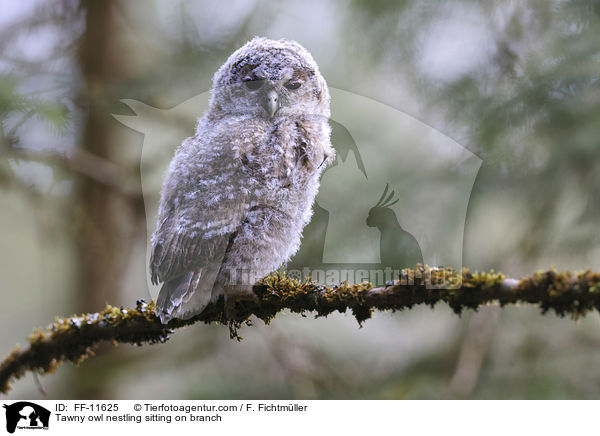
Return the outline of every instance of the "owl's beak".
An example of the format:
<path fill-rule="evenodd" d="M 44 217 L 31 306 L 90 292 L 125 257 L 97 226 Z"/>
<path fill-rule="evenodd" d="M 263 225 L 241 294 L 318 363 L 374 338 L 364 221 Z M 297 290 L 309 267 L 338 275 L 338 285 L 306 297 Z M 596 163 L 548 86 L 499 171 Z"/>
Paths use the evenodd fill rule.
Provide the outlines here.
<path fill-rule="evenodd" d="M 274 115 L 278 109 L 279 106 L 278 101 L 278 95 L 276 91 L 272 89 L 270 90 L 269 90 L 266 96 L 266 104 L 265 106 L 270 117 L 273 118 Z"/>

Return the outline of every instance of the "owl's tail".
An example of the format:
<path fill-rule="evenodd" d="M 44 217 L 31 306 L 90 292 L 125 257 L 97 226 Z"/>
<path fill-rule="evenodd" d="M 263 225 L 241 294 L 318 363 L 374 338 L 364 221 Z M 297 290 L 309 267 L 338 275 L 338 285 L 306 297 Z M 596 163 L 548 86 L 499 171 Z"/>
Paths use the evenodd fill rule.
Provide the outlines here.
<path fill-rule="evenodd" d="M 211 299 L 213 281 L 207 280 L 202 270 L 195 272 L 191 272 L 167 281 L 163 285 L 157 299 L 155 312 L 163 324 L 168 323 L 172 318 L 188 319 L 202 312 L 209 303 Z M 207 285 L 206 281 L 211 282 Z"/>

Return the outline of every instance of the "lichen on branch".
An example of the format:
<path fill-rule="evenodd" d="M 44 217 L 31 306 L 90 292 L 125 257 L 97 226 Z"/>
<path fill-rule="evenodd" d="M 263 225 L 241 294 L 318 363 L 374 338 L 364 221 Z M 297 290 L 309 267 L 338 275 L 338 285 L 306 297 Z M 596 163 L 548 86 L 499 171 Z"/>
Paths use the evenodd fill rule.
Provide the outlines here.
<path fill-rule="evenodd" d="M 434 306 L 440 302 L 447 303 L 458 315 L 465 309 L 476 309 L 482 305 L 495 302 L 501 305 L 521 303 L 537 304 L 544 314 L 551 309 L 561 316 L 570 315 L 575 318 L 584 315 L 591 310 L 600 310 L 600 274 L 588 270 L 576 273 L 551 270 L 537 273 L 519 280 L 507 278 L 499 272 L 473 273 L 465 268 L 461 273 L 445 270 L 443 278 L 450 286 L 439 289 L 425 284 L 435 283 L 439 270 L 419 265 L 414 269 L 402 270 L 412 280 L 391 282 L 387 287 L 377 288 L 367 282 L 353 285 L 343 283 L 332 288 L 319 285 L 309 280 L 300 282 L 281 273 L 274 273 L 258 281 L 253 288 L 258 297 L 258 303 L 243 301 L 236 305 L 236 320 L 227 319 L 222 299 L 206 308 L 199 316 L 186 320 L 171 320 L 166 326 L 154 315 L 154 303 L 138 300 L 135 308 L 130 309 L 107 306 L 103 311 L 58 319 L 44 330 L 35 330 L 28 339 L 29 345 L 25 348 L 16 347 L 0 364 L 0 392 L 8 393 L 11 382 L 31 371 L 41 374 L 52 373 L 64 361 L 79 363 L 92 354 L 95 346 L 104 340 L 115 343 L 152 344 L 166 342 L 175 329 L 199 322 L 229 325 L 231 337 L 239 339 L 237 329 L 253 315 L 267 323 L 285 308 L 297 313 L 313 312 L 318 316 L 326 316 L 335 311 L 344 312 L 350 310 L 360 324 L 371 317 L 373 310 L 405 310 L 419 304 Z"/>

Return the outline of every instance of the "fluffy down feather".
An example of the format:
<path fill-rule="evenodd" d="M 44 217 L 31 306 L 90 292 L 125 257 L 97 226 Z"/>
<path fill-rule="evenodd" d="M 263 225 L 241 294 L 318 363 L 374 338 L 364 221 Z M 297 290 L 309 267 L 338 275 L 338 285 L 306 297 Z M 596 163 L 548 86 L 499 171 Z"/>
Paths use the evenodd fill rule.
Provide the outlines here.
<path fill-rule="evenodd" d="M 295 41 L 255 38 L 236 51 L 215 74 L 209 111 L 199 120 L 194 136 L 186 139 L 177 150 L 163 182 L 156 230 L 152 239 L 153 249 L 149 266 L 153 283 L 163 282 L 156 306 L 157 313 L 164 324 L 173 318 L 187 319 L 201 312 L 209 302 L 224 294 L 226 301 L 252 291 L 248 278 L 266 274 L 280 267 L 298 250 L 303 229 L 310 219 L 321 172 L 335 156 L 330 143 L 329 112 L 329 95 L 325 81 L 311 55 Z M 269 111 L 268 101 L 278 109 L 273 115 Z"/>

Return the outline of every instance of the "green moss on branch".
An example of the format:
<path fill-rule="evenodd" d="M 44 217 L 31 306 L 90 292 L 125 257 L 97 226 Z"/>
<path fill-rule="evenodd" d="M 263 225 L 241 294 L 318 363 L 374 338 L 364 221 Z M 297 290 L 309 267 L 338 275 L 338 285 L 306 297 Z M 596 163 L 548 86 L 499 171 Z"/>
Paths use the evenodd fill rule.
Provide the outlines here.
<path fill-rule="evenodd" d="M 520 280 L 509 279 L 498 273 L 473 273 L 466 269 L 461 273 L 445 271 L 443 278 L 450 287 L 436 290 L 424 283 L 438 283 L 441 276 L 439 270 L 419 266 L 413 270 L 405 270 L 410 280 L 392 283 L 384 288 L 375 288 L 369 283 L 350 285 L 343 283 L 333 288 L 324 287 L 310 281 L 300 282 L 277 272 L 259 281 L 254 287 L 259 303 L 239 302 L 236 308 L 237 320 L 226 319 L 222 300 L 207 307 L 203 313 L 189 320 L 174 320 L 164 326 L 154 314 L 154 304 L 138 300 L 135 310 L 108 306 L 101 312 L 58 319 L 44 330 L 36 330 L 29 338 L 29 346 L 23 349 L 16 347 L 0 364 L 0 392 L 7 393 L 13 380 L 20 378 L 29 370 L 42 374 L 54 372 L 63 361 L 81 362 L 92 353 L 93 348 L 102 341 L 111 341 L 115 343 L 150 344 L 166 342 L 175 329 L 198 322 L 227 324 L 233 337 L 238 338 L 236 329 L 253 314 L 267 323 L 281 310 L 288 309 L 295 313 L 314 312 L 318 316 L 326 316 L 334 311 L 344 312 L 350 309 L 360 324 L 369 318 L 374 310 L 405 310 L 419 304 L 435 305 L 440 302 L 447 303 L 458 315 L 465 309 L 473 309 L 495 301 L 501 305 L 523 303 L 537 304 L 544 313 L 553 309 L 559 316 L 570 315 L 577 318 L 592 310 L 600 310 L 600 274 L 588 270 L 578 273 L 549 271 L 539 272 Z"/>

